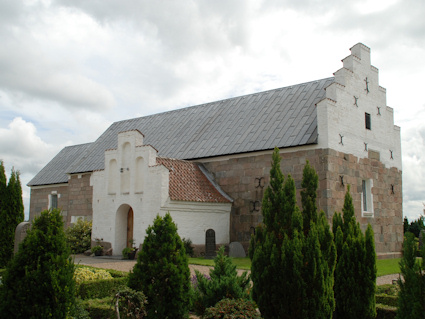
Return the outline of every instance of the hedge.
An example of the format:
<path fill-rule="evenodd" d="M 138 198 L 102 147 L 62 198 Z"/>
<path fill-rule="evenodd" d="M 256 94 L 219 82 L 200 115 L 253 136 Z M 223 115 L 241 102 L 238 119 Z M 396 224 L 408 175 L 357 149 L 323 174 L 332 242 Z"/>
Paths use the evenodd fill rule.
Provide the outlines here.
<path fill-rule="evenodd" d="M 377 314 L 376 319 L 395 319 L 396 317 L 396 312 L 397 308 L 395 307 L 390 306 L 377 303 L 376 306 L 376 310 Z"/>
<path fill-rule="evenodd" d="M 106 280 L 102 279 L 84 282 L 77 286 L 77 294 L 82 300 L 89 299 L 102 298 L 107 297 L 111 297 L 114 293 L 116 291 L 121 287 L 127 285 L 128 281 L 128 277 L 119 277 L 115 278 L 109 279 Z"/>
<path fill-rule="evenodd" d="M 113 298 L 112 296 L 99 299 L 95 299 L 83 300 L 82 302 L 84 309 L 88 312 L 91 319 L 111 319 L 116 318 L 115 310 L 112 302 Z"/>
<path fill-rule="evenodd" d="M 385 294 L 376 294 L 376 303 L 377 303 L 389 306 L 396 307 L 398 306 L 398 296 L 389 295 Z"/>

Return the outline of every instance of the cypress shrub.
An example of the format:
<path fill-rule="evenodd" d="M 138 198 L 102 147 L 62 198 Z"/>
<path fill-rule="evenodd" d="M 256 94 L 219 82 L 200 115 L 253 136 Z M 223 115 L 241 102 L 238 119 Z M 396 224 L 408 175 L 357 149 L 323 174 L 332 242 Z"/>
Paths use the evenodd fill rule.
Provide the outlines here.
<path fill-rule="evenodd" d="M 190 303 L 189 297 L 190 283 L 190 273 L 188 265 L 188 260 L 183 243 L 177 232 L 177 228 L 168 212 L 164 217 L 158 215 L 155 219 L 153 225 L 149 226 L 146 232 L 147 234 L 144 240 L 142 251 L 139 253 L 137 262 L 129 276 L 129 287 L 135 290 L 142 291 L 148 299 L 147 310 L 148 318 L 183 318 L 187 316 Z"/>
<path fill-rule="evenodd" d="M 334 291 L 336 303 L 335 315 L 338 318 L 376 318 L 375 302 L 376 282 L 376 256 L 374 242 L 374 236 L 372 228 L 369 223 L 365 235 L 361 231 L 359 223 L 356 222 L 353 203 L 350 193 L 350 188 L 349 186 L 345 196 L 343 211 L 343 216 L 339 213 L 335 213 L 333 219 L 333 231 L 335 235 L 335 242 L 337 249 L 338 258 L 335 273 L 335 282 Z"/>
<path fill-rule="evenodd" d="M 0 288 L 0 317 L 5 318 L 65 318 L 74 303 L 75 297 L 74 267 L 66 241 L 63 229 L 63 222 L 59 210 L 43 211 L 40 216 L 35 218 L 31 229 L 21 244 L 18 252 L 11 261 L 3 278 L 3 284 Z"/>
<path fill-rule="evenodd" d="M 415 243 L 415 237 L 413 233 L 407 232 L 405 235 L 403 246 L 403 256 L 400 262 L 400 269 L 403 279 L 398 281 L 400 289 L 398 302 L 397 319 L 408 319 L 424 318 L 425 310 L 425 276 L 424 272 L 425 268 L 425 249 L 422 250 L 422 262 L 416 259 L 417 251 L 417 247 Z"/>
<path fill-rule="evenodd" d="M 259 314 L 256 309 L 255 305 L 252 301 L 248 300 L 240 299 L 224 299 L 220 301 L 213 307 L 206 309 L 205 315 L 201 318 L 206 319 L 259 319 L 261 318 Z"/>
<path fill-rule="evenodd" d="M 13 169 L 7 185 L 6 184 L 6 177 L 4 170 L 3 162 L 0 160 L 0 230 L 1 228 L 0 237 L 0 267 L 6 266 L 13 256 L 14 242 L 15 230 L 18 224 L 24 220 L 24 210 L 22 198 L 22 192 L 19 173 Z"/>
<path fill-rule="evenodd" d="M 250 276 L 245 272 L 240 276 L 237 275 L 236 266 L 232 263 L 231 259 L 224 254 L 224 245 L 219 250 L 217 255 L 214 260 L 214 268 L 210 272 L 210 277 L 208 278 L 196 270 L 196 287 L 194 287 L 194 306 L 195 310 L 198 315 L 203 315 L 206 308 L 214 306 L 218 302 L 223 299 L 249 299 Z"/>
<path fill-rule="evenodd" d="M 302 214 L 296 204 L 296 194 L 295 183 L 290 175 L 285 180 L 280 168 L 280 159 L 279 150 L 275 148 L 272 158 L 272 166 L 270 172 L 270 184 L 265 191 L 262 204 L 262 211 L 264 223 L 256 228 L 255 236 L 251 238 L 249 255 L 252 260 L 251 273 L 253 284 L 252 295 L 258 306 L 264 318 L 330 318 L 334 309 L 333 284 L 333 274 L 335 266 L 336 252 L 332 234 L 323 211 L 318 215 L 316 202 L 318 179 L 317 174 L 308 162 L 304 167 L 302 184 L 303 190 L 301 194 L 303 207 Z"/>

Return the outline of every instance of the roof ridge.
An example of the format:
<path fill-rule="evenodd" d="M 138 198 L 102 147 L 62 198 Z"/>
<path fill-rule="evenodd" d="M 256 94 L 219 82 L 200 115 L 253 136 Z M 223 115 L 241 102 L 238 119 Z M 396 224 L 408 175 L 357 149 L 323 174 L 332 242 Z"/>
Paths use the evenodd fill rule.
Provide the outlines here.
<path fill-rule="evenodd" d="M 233 99 L 241 98 L 249 96 L 253 96 L 257 94 L 262 94 L 275 91 L 292 88 L 320 81 L 326 81 L 334 78 L 334 76 L 329 77 L 300 83 L 272 89 L 246 94 L 231 97 L 208 102 L 204 103 L 187 106 L 162 112 L 155 113 L 143 116 L 136 117 L 134 118 L 130 118 L 114 122 L 113 124 L 123 123 L 129 121 L 136 121 L 143 118 L 147 118 L 156 116 L 169 113 L 177 112 L 193 108 L 199 107 L 206 106 L 210 104 L 217 103 L 225 101 L 229 101 Z"/>

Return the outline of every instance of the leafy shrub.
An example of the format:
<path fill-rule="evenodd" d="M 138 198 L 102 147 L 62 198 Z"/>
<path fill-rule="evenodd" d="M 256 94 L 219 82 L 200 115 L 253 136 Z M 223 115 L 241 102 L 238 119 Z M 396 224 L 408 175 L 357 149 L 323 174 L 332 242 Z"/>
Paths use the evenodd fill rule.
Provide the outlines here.
<path fill-rule="evenodd" d="M 207 308 L 203 317 L 205 319 L 251 319 L 249 318 L 257 319 L 261 318 L 259 314 L 256 310 L 256 306 L 253 302 L 249 300 L 239 299 L 223 299 L 217 303 L 214 307 Z"/>
<path fill-rule="evenodd" d="M 142 250 L 138 255 L 138 260 L 129 276 L 129 287 L 136 290 L 142 290 L 148 299 L 147 310 L 149 318 L 182 318 L 187 316 L 190 301 L 189 297 L 190 283 L 190 272 L 188 264 L 188 259 L 184 249 L 183 243 L 177 232 L 177 227 L 172 220 L 171 216 L 168 212 L 164 217 L 158 216 L 154 219 L 154 224 L 148 227 L 146 231 L 147 235 L 144 240 Z"/>
<path fill-rule="evenodd" d="M 398 303 L 398 296 L 394 296 L 383 294 L 376 294 L 376 303 L 378 303 L 383 304 L 388 306 L 397 307 Z"/>
<path fill-rule="evenodd" d="M 84 267 L 76 267 L 75 271 L 74 272 L 74 278 L 77 284 L 79 284 L 86 281 L 91 281 L 99 279 L 103 279 L 107 280 L 113 278 L 110 273 L 103 269 L 99 269 Z"/>
<path fill-rule="evenodd" d="M 90 249 L 91 243 L 92 222 L 83 220 L 79 218 L 73 226 L 69 227 L 65 230 L 66 238 L 67 242 L 71 249 L 71 252 L 75 254 L 78 253 L 82 253 Z"/>
<path fill-rule="evenodd" d="M 123 260 L 124 259 L 129 259 L 129 255 L 132 251 L 133 250 L 129 247 L 125 247 L 122 251 Z"/>
<path fill-rule="evenodd" d="M 377 303 L 376 306 L 376 312 L 377 314 L 376 319 L 396 319 L 397 309 L 398 308 L 390 306 Z"/>
<path fill-rule="evenodd" d="M 118 315 L 123 315 L 126 319 L 127 317 L 132 318 L 139 319 L 143 318 L 147 315 L 146 311 L 146 307 L 147 301 L 145 296 L 142 292 L 133 290 L 127 287 L 124 287 L 117 292 L 114 298 L 115 309 Z"/>
<path fill-rule="evenodd" d="M 217 255 L 214 260 L 214 269 L 210 270 L 210 277 L 205 276 L 198 271 L 196 271 L 196 282 L 192 281 L 192 285 L 194 290 L 194 297 L 193 304 L 195 312 L 199 315 L 203 314 L 206 308 L 213 306 L 222 299 L 249 299 L 250 277 L 245 271 L 241 276 L 237 275 L 236 267 L 232 262 L 230 258 L 224 255 L 224 245 L 219 250 Z"/>
<path fill-rule="evenodd" d="M 83 306 L 89 314 L 89 318 L 94 319 L 116 318 L 116 315 L 114 310 L 113 305 L 112 297 L 111 296 L 103 298 L 97 299 L 95 299 L 83 300 Z"/>
<path fill-rule="evenodd" d="M 99 279 L 80 283 L 77 287 L 77 293 L 80 298 L 85 299 L 102 298 L 114 295 L 118 290 L 127 285 L 128 281 L 128 277 L 120 277 L 122 278 L 103 279 Z"/>
<path fill-rule="evenodd" d="M 193 257 L 194 255 L 194 249 L 192 245 L 192 241 L 189 237 L 188 239 L 184 238 L 182 239 L 186 253 L 188 256 Z"/>
<path fill-rule="evenodd" d="M 0 288 L 0 314 L 5 318 L 65 318 L 75 300 L 74 264 L 71 259 L 63 228 L 63 221 L 59 210 L 55 209 L 51 211 L 43 211 L 40 216 L 35 218 L 32 227 L 21 244 L 18 252 L 11 261 L 3 278 L 3 284 Z"/>
<path fill-rule="evenodd" d="M 387 284 L 383 285 L 377 286 L 376 290 L 376 294 L 384 294 L 392 296 L 398 296 L 400 289 L 398 285 L 390 284 Z"/>
<path fill-rule="evenodd" d="M 82 300 L 80 298 L 76 298 L 74 305 L 72 306 L 68 317 L 66 318 L 73 319 L 90 319 L 90 317 L 88 311 L 85 310 L 84 307 Z"/>

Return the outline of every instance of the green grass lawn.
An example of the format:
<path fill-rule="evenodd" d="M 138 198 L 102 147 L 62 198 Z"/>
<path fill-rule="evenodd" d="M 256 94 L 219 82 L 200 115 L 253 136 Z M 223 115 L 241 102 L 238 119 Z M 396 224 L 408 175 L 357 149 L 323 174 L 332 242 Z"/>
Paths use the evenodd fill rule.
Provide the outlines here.
<path fill-rule="evenodd" d="M 377 260 L 377 276 L 381 276 L 386 275 L 398 273 L 400 272 L 399 266 L 400 258 L 395 259 L 383 259 Z M 236 264 L 237 268 L 240 269 L 249 270 L 251 267 L 251 262 L 249 258 L 231 258 L 233 263 Z M 199 265 L 211 266 L 215 265 L 213 259 L 195 258 L 189 258 L 189 263 Z"/>

